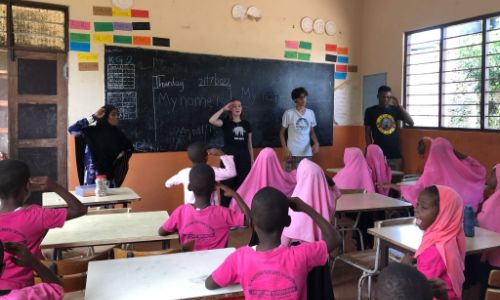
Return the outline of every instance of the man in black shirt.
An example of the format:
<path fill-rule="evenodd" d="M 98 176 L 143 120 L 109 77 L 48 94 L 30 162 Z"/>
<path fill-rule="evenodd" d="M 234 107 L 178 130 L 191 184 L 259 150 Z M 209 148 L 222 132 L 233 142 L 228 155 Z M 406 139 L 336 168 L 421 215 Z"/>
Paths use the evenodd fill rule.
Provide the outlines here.
<path fill-rule="evenodd" d="M 399 132 L 400 126 L 399 121 L 402 121 L 409 126 L 412 127 L 414 123 L 410 115 L 400 104 L 398 99 L 392 95 L 391 87 L 385 86 L 379 87 L 377 96 L 379 101 L 379 104 L 366 109 L 364 118 L 365 132 L 365 138 L 367 146 L 374 143 L 381 147 L 392 170 L 402 170 L 402 158 L 399 145 Z"/>

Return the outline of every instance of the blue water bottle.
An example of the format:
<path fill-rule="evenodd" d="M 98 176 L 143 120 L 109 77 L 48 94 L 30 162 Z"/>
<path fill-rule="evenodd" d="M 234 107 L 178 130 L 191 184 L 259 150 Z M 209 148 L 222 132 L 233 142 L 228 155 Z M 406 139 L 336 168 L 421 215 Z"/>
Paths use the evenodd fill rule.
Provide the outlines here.
<path fill-rule="evenodd" d="M 466 206 L 464 212 L 464 228 L 465 236 L 468 237 L 474 237 L 475 231 L 474 233 L 475 221 L 475 215 L 473 210 L 471 206 Z"/>

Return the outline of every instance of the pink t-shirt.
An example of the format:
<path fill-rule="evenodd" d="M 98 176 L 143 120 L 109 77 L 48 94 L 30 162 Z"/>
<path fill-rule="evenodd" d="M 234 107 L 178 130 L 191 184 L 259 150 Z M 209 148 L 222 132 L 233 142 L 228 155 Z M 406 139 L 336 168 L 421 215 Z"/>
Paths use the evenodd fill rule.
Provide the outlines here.
<path fill-rule="evenodd" d="M 58 300 L 63 299 L 64 291 L 62 286 L 54 283 L 41 283 L 36 285 L 27 287 L 20 289 L 12 290 L 8 295 L 0 296 L 0 300 Z"/>
<path fill-rule="evenodd" d="M 326 264 L 328 257 L 327 247 L 325 241 L 319 241 L 312 243 L 304 243 L 298 246 L 290 246 L 292 247 L 281 246 L 269 251 L 257 251 L 252 248 L 247 246 L 239 248 L 226 259 L 212 274 L 212 278 L 219 286 L 224 287 L 238 282 L 243 288 L 245 299 L 306 299 L 307 291 L 307 276 L 309 271 L 316 266 L 321 266 Z"/>
<path fill-rule="evenodd" d="M 42 258 L 41 254 L 40 245 L 48 229 L 64 226 L 67 215 L 67 209 L 45 209 L 37 205 L 32 205 L 8 213 L 0 214 L 0 240 L 3 242 L 17 242 L 26 245 L 35 256 Z M 4 272 L 0 280 L 0 290 L 6 290 L 19 289 L 28 286 L 33 285 L 33 274 L 31 268 L 20 267 L 15 265 L 11 262 L 9 253 L 5 252 L 4 260 L 5 268 Z"/>
<path fill-rule="evenodd" d="M 184 244 L 192 240 L 195 240 L 194 250 L 205 250 L 225 248 L 227 244 L 229 235 L 229 231 L 231 227 L 244 226 L 244 215 L 240 212 L 232 211 L 225 207 L 217 206 L 210 206 L 198 211 L 192 204 L 184 204 L 174 210 L 174 211 L 167 221 L 163 225 L 163 229 L 168 232 L 178 231 L 181 243 Z"/>
<path fill-rule="evenodd" d="M 424 252 L 417 257 L 417 268 L 427 279 L 438 278 L 442 279 L 446 284 L 449 300 L 454 300 L 461 299 L 461 297 L 458 297 L 454 291 L 451 280 L 447 272 L 446 266 L 436 247 L 432 246 L 427 248 Z"/>

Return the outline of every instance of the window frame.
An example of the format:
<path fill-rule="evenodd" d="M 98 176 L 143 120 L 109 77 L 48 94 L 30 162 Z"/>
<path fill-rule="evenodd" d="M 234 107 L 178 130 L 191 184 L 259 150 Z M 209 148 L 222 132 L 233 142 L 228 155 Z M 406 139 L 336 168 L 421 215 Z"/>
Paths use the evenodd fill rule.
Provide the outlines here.
<path fill-rule="evenodd" d="M 431 30 L 440 29 L 441 31 L 439 43 L 439 64 L 438 101 L 438 126 L 427 127 L 419 126 L 408 127 L 405 123 L 402 127 L 406 128 L 411 128 L 427 130 L 439 130 L 462 131 L 475 131 L 496 132 L 500 132 L 500 129 L 494 129 L 486 128 L 485 122 L 487 122 L 485 114 L 486 86 L 485 82 L 486 76 L 486 55 L 487 19 L 491 18 L 500 17 L 500 11 L 492 13 L 433 26 L 405 32 L 404 34 L 403 77 L 403 105 L 406 110 L 407 106 L 407 90 L 408 60 L 408 45 L 409 37 L 413 34 Z M 482 29 L 481 34 L 482 38 L 481 47 L 482 51 L 481 56 L 481 76 L 480 80 L 481 86 L 480 93 L 480 128 L 462 128 L 444 127 L 443 124 L 443 79 L 443 57 L 446 49 L 443 49 L 445 37 L 443 33 L 445 28 L 451 26 L 462 24 L 482 20 Z"/>

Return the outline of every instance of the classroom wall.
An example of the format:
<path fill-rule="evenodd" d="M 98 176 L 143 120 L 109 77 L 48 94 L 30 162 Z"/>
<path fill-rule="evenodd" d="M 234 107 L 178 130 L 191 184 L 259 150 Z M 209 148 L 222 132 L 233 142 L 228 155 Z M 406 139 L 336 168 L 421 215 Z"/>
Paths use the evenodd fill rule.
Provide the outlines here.
<path fill-rule="evenodd" d="M 404 32 L 446 23 L 500 11 L 500 2 L 488 0 L 404 0 L 363 0 L 362 27 L 362 42 L 361 74 L 364 75 L 387 72 L 388 83 L 392 88 L 395 95 L 402 97 L 402 91 Z M 476 158 L 489 169 L 500 160 L 500 134 L 474 131 L 405 129 L 401 131 L 402 151 L 407 171 L 414 172 L 418 164 L 418 160 L 415 149 L 419 138 L 426 135 L 434 137 L 440 136 L 449 139 L 457 149 Z"/>

